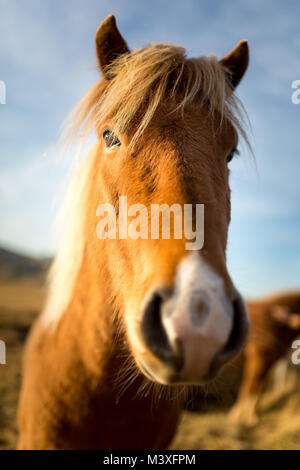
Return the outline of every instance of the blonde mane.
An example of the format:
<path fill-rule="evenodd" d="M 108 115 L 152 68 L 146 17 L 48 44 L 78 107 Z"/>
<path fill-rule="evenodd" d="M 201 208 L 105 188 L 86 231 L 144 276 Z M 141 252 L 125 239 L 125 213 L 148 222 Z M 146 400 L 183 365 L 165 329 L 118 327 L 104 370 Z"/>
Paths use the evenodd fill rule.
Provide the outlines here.
<path fill-rule="evenodd" d="M 247 142 L 247 137 L 243 127 L 243 117 L 245 113 L 243 107 L 231 88 L 230 83 L 230 75 L 220 63 L 215 56 L 186 59 L 185 48 L 162 44 L 154 44 L 120 56 L 111 64 L 106 73 L 111 79 L 107 81 L 100 80 L 77 104 L 67 120 L 64 137 L 72 141 L 80 137 L 82 141 L 93 131 L 99 128 L 104 121 L 109 119 L 115 132 L 126 133 L 134 122 L 136 125 L 134 134 L 131 140 L 132 144 L 138 139 L 149 124 L 161 102 L 169 98 L 170 112 L 180 110 L 184 113 L 184 107 L 198 99 L 199 104 L 207 103 L 211 111 L 218 111 L 222 119 L 228 119 Z M 138 124 L 134 121 L 138 115 Z"/>
<path fill-rule="evenodd" d="M 96 143 L 85 156 L 79 166 L 73 170 L 71 182 L 63 205 L 59 212 L 58 217 L 56 222 L 62 235 L 58 251 L 50 269 L 48 277 L 48 295 L 46 305 L 42 315 L 42 321 L 45 327 L 56 324 L 67 307 L 72 294 L 73 286 L 79 269 L 81 265 L 84 247 L 84 239 L 83 235 L 84 231 L 88 188 L 91 171 L 93 167 L 94 161 L 97 155 L 98 143 Z"/>
<path fill-rule="evenodd" d="M 149 124 L 160 104 L 167 99 L 170 103 L 170 113 L 178 110 L 183 113 L 186 106 L 196 100 L 201 104 L 207 104 L 211 112 L 218 111 L 222 119 L 228 119 L 248 144 L 247 137 L 243 127 L 244 109 L 231 89 L 229 75 L 215 56 L 186 59 L 184 48 L 161 44 L 154 44 L 118 57 L 107 70 L 110 80 L 100 80 L 77 104 L 67 120 L 63 137 L 67 143 L 73 143 L 78 137 L 81 145 L 91 133 L 99 128 L 108 118 L 115 132 L 126 133 L 135 124 L 131 145 L 140 137 Z M 82 260 L 84 245 L 83 239 L 86 205 L 86 196 L 89 185 L 89 176 L 97 150 L 97 143 L 84 159 L 73 180 L 64 207 L 63 212 L 67 227 L 59 250 L 50 272 L 48 300 L 44 311 L 43 320 L 46 325 L 55 324 L 63 313 L 72 295 L 73 286 Z"/>

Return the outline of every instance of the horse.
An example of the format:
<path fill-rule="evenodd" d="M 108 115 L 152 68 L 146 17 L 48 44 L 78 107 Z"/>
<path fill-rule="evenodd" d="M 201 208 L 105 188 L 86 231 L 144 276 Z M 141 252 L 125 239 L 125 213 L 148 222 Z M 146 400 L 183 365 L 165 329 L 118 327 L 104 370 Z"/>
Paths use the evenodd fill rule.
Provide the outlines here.
<path fill-rule="evenodd" d="M 300 333 L 300 291 L 289 291 L 285 292 L 279 292 L 258 300 L 247 302 L 247 308 L 251 321 L 251 325 L 249 338 L 241 356 L 241 362 L 238 358 L 233 360 L 233 365 L 236 366 L 239 360 L 239 365 L 242 369 L 242 376 L 237 399 L 230 413 L 230 421 L 252 426 L 259 422 L 258 409 L 259 400 L 262 394 L 270 370 L 276 362 L 285 357 L 290 352 L 291 356 L 293 351 L 292 346 L 294 340 Z"/>
<path fill-rule="evenodd" d="M 95 130 L 98 139 L 80 162 L 67 197 L 66 227 L 62 242 L 50 273 L 49 293 L 45 308 L 33 326 L 26 344 L 19 408 L 19 449 L 163 449 L 169 446 L 180 418 L 185 392 L 191 383 L 205 383 L 217 374 L 221 367 L 243 348 L 248 330 L 248 318 L 244 303 L 227 270 L 225 255 L 230 214 L 229 163 L 236 151 L 239 137 L 247 138 L 241 104 L 234 93 L 248 66 L 249 54 L 247 41 L 243 40 L 221 60 L 213 57 L 187 58 L 182 47 L 164 44 L 153 44 L 131 51 L 118 29 L 114 15 L 110 15 L 100 24 L 95 40 L 98 63 L 102 76 L 75 108 L 67 125 L 68 138 L 84 140 Z M 204 244 L 199 250 L 186 250 L 187 236 L 165 238 L 160 235 L 156 238 L 96 237 L 97 209 L 101 203 L 113 206 L 118 220 L 119 196 L 126 196 L 129 205 L 139 203 L 148 208 L 153 204 L 166 205 L 205 204 Z"/>

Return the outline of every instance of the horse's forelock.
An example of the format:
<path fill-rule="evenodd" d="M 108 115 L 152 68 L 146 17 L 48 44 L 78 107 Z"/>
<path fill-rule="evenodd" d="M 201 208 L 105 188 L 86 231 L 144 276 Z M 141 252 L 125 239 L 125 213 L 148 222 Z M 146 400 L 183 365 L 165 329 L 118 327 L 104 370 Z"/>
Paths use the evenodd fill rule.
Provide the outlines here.
<path fill-rule="evenodd" d="M 102 79 L 86 94 L 74 109 L 69 118 L 65 133 L 73 142 L 81 133 L 81 140 L 85 139 L 93 130 L 97 129 L 108 119 L 112 122 L 115 132 L 127 133 L 134 121 L 135 129 L 131 139 L 132 144 L 136 141 L 150 123 L 159 105 L 167 100 L 170 105 L 170 112 L 177 110 L 184 112 L 184 108 L 195 101 L 208 104 L 211 111 L 217 111 L 223 119 L 228 119 L 247 142 L 247 137 L 243 125 L 243 110 L 238 98 L 234 95 L 222 66 L 215 56 L 187 59 L 183 48 L 170 45 L 154 44 L 120 56 L 112 63 L 106 73 L 111 80 Z"/>

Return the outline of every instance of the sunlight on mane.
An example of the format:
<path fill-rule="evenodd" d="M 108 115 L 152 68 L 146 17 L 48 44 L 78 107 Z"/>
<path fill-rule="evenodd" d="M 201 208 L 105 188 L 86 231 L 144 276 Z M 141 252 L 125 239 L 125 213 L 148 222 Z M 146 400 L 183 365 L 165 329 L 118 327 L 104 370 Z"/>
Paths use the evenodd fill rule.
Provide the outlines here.
<path fill-rule="evenodd" d="M 117 58 L 107 70 L 110 81 L 101 80 L 82 98 L 67 119 L 63 136 L 67 141 L 72 142 L 78 138 L 82 141 L 93 131 L 99 128 L 105 120 L 110 120 L 116 133 L 127 133 L 138 115 L 138 122 L 131 140 L 132 146 L 149 124 L 160 104 L 167 100 L 170 107 L 170 112 L 177 110 L 184 112 L 185 107 L 196 100 L 201 104 L 207 103 L 211 111 L 218 111 L 222 119 L 228 119 L 248 144 L 247 136 L 243 128 L 243 118 L 245 112 L 240 102 L 230 87 L 228 75 L 215 56 L 186 59 L 185 48 L 162 44 L 155 44 L 133 51 L 129 54 L 124 54 Z"/>
<path fill-rule="evenodd" d="M 80 164 L 72 173 L 72 179 L 64 202 L 59 212 L 56 224 L 62 234 L 58 251 L 50 269 L 48 277 L 48 295 L 46 305 L 42 317 L 42 321 L 45 327 L 55 325 L 67 307 L 71 296 L 76 277 L 82 261 L 84 246 L 84 239 L 83 235 L 85 223 L 89 178 L 97 155 L 98 143 L 96 142 L 90 150 L 84 157 Z"/>

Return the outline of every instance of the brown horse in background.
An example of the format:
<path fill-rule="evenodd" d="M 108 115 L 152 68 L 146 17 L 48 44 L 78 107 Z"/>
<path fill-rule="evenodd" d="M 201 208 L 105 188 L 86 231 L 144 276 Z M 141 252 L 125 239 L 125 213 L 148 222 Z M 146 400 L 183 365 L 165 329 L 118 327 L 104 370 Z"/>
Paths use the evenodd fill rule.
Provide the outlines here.
<path fill-rule="evenodd" d="M 182 407 L 184 392 L 189 383 L 204 383 L 215 375 L 222 366 L 242 349 L 247 335 L 248 321 L 243 302 L 227 271 L 225 254 L 230 216 L 229 163 L 237 147 L 239 133 L 245 136 L 241 124 L 238 101 L 233 92 L 248 66 L 248 46 L 245 40 L 219 62 L 215 57 L 186 59 L 184 49 L 160 43 L 130 52 L 117 27 L 112 14 L 100 26 L 96 35 L 97 56 L 103 77 L 76 107 L 71 125 L 76 136 L 83 127 L 83 139 L 94 129 L 99 139 L 83 161 L 72 186 L 67 206 L 70 213 L 64 241 L 52 268 L 49 296 L 45 310 L 34 325 L 27 343 L 19 410 L 19 449 L 111 449 L 166 448 L 174 435 Z M 204 246 L 201 251 L 187 252 L 184 239 L 98 239 L 96 233 L 98 204 L 113 204 L 118 216 L 120 195 L 126 195 L 130 204 L 140 203 L 148 207 L 152 204 L 205 204 Z"/>
<path fill-rule="evenodd" d="M 292 345 L 295 338 L 300 335 L 300 291 L 278 293 L 260 300 L 248 302 L 247 307 L 251 322 L 250 334 L 245 348 L 242 354 L 242 379 L 237 400 L 230 414 L 230 418 L 234 421 L 240 422 L 244 424 L 253 425 L 258 422 L 257 410 L 258 402 L 266 382 L 269 370 L 280 358 L 284 358 L 290 352 L 289 361 L 293 352 Z M 238 363 L 239 359 L 233 360 L 233 365 Z"/>

